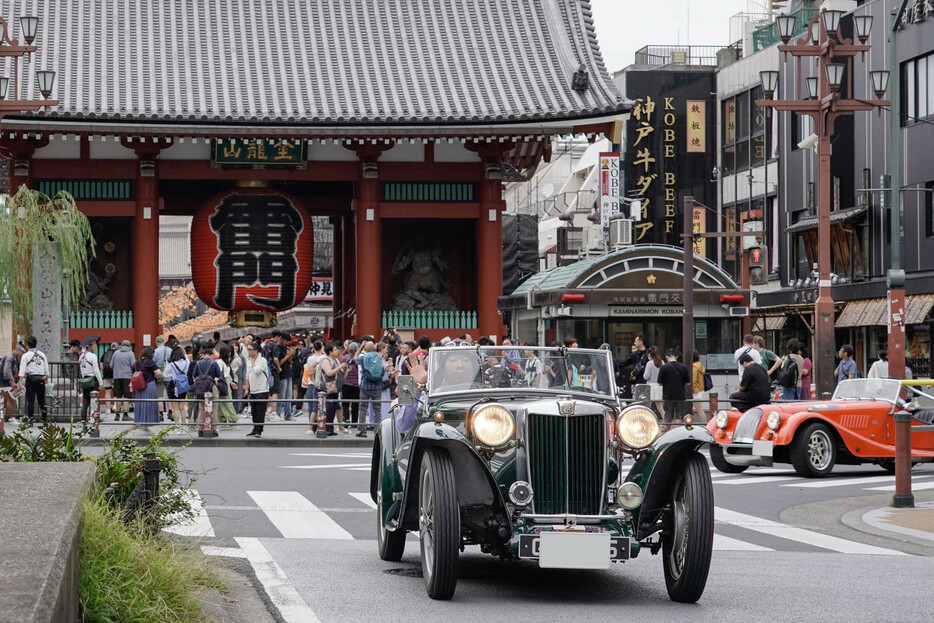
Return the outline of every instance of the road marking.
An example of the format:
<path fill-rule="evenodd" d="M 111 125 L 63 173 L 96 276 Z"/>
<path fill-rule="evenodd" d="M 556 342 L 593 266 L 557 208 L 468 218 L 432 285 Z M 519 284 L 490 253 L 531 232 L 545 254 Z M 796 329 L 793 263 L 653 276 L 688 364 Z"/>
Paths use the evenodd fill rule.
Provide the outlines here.
<path fill-rule="evenodd" d="M 723 551 L 774 551 L 773 549 L 714 533 L 713 549 Z"/>
<path fill-rule="evenodd" d="M 183 493 L 190 503 L 194 515 L 191 519 L 173 524 L 163 529 L 164 531 L 184 536 L 195 537 L 215 537 L 215 533 L 202 499 L 196 490 L 188 490 Z"/>
<path fill-rule="evenodd" d="M 720 485 L 735 485 L 758 484 L 774 482 L 780 482 L 797 479 L 795 476 L 774 476 L 756 477 L 753 475 L 726 480 L 719 480 L 715 481 L 715 484 Z"/>
<path fill-rule="evenodd" d="M 377 507 L 376 503 L 371 499 L 370 493 L 356 493 L 348 492 L 348 494 L 366 505 L 372 509 L 376 509 Z"/>
<path fill-rule="evenodd" d="M 203 554 L 210 556 L 215 556 L 239 558 L 247 558 L 246 554 L 242 549 L 212 546 L 202 546 L 201 549 Z"/>
<path fill-rule="evenodd" d="M 842 486 L 857 485 L 880 483 L 890 483 L 894 481 L 894 475 L 889 476 L 863 477 L 858 476 L 849 478 L 825 479 L 813 480 L 800 483 L 781 485 L 788 487 L 817 488 L 822 488 Z M 913 479 L 923 478 L 925 476 L 913 476 Z"/>
<path fill-rule="evenodd" d="M 248 491 L 248 493 L 285 538 L 306 538 L 352 540 L 353 536 L 298 492 L 292 491 Z"/>
<path fill-rule="evenodd" d="M 237 537 L 236 540 L 253 568 L 257 578 L 261 582 L 268 597 L 286 623 L 321 623 L 316 615 L 302 598 L 279 565 L 275 561 L 269 552 L 257 538 Z"/>
<path fill-rule="evenodd" d="M 357 467 L 353 468 L 347 468 L 342 471 L 363 471 L 367 472 L 371 471 L 371 467 Z"/>
<path fill-rule="evenodd" d="M 329 469 L 352 468 L 366 468 L 368 471 L 370 467 L 370 463 L 353 463 L 349 464 L 332 464 L 310 465 L 286 466 L 279 466 L 280 469 Z"/>
<path fill-rule="evenodd" d="M 934 489 L 934 482 L 929 482 L 925 483 L 911 483 L 911 491 Z M 867 487 L 866 490 L 871 491 L 895 491 L 895 484 L 891 485 L 878 487 Z"/>
<path fill-rule="evenodd" d="M 724 523 L 763 533 L 769 535 L 847 554 L 907 555 L 899 551 L 872 546 L 811 531 L 718 507 L 715 507 L 715 520 Z"/>

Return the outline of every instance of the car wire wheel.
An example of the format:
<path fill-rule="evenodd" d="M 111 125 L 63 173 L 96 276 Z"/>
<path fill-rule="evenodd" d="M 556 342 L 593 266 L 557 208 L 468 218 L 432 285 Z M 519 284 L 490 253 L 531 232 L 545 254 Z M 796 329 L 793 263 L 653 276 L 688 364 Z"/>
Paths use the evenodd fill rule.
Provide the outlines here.
<path fill-rule="evenodd" d="M 713 490 L 708 463 L 698 452 L 691 452 L 682 460 L 680 473 L 675 478 L 670 507 L 669 525 L 663 538 L 663 564 L 667 589 L 671 600 L 678 602 L 689 603 L 697 601 L 703 593 L 707 579 L 712 555 L 714 516 Z"/>
<path fill-rule="evenodd" d="M 419 482 L 419 536 L 421 551 L 422 570 L 429 596 L 434 599 L 450 599 L 456 590 L 458 561 L 460 542 L 460 511 L 457 501 L 454 468 L 449 454 L 441 448 L 429 448 L 422 458 Z"/>
<path fill-rule="evenodd" d="M 804 428 L 795 438 L 791 448 L 791 462 L 797 474 L 807 477 L 822 477 L 828 475 L 832 470 L 836 461 L 837 448 L 834 436 L 826 424 L 815 422 Z"/>

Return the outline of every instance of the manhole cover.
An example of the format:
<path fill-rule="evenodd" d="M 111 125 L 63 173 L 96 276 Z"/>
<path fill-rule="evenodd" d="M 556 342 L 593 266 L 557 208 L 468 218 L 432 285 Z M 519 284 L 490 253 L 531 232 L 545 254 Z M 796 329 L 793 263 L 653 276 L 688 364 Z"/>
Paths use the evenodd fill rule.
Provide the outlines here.
<path fill-rule="evenodd" d="M 406 577 L 415 577 L 419 578 L 423 577 L 421 569 L 417 567 L 407 567 L 405 568 L 394 568 L 385 570 L 384 572 L 391 575 Z"/>
<path fill-rule="evenodd" d="M 493 579 L 497 577 L 496 574 L 486 570 L 476 569 L 467 569 L 461 568 L 458 572 L 458 578 L 463 580 L 484 579 Z M 422 578 L 423 575 L 420 567 L 408 567 L 404 568 L 394 568 L 385 570 L 384 572 L 391 575 L 403 577 L 418 578 Z"/>

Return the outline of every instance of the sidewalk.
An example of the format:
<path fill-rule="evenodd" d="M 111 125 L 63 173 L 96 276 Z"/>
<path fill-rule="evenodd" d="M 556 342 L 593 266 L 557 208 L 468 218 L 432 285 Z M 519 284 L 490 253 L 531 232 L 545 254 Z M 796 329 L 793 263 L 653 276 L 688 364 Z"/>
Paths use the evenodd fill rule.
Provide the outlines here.
<path fill-rule="evenodd" d="M 902 508 L 886 507 L 873 509 L 863 513 L 860 520 L 868 526 L 881 532 L 883 536 L 921 543 L 929 547 L 934 547 L 934 500 L 919 501 L 919 495 L 915 492 L 915 506 L 911 508 Z"/>

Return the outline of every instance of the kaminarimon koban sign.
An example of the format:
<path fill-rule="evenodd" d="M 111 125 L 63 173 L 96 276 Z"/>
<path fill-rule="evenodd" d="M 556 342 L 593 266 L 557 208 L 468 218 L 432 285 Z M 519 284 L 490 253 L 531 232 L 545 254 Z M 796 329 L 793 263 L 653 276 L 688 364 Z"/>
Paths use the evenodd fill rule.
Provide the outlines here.
<path fill-rule="evenodd" d="M 265 189 L 249 190 L 245 189 L 231 192 L 211 199 L 200 208 L 194 217 L 191 228 L 191 258 L 194 287 L 201 300 L 214 309 L 283 311 L 301 303 L 312 284 L 313 264 L 313 230 L 310 216 L 300 204 L 287 195 Z"/>

